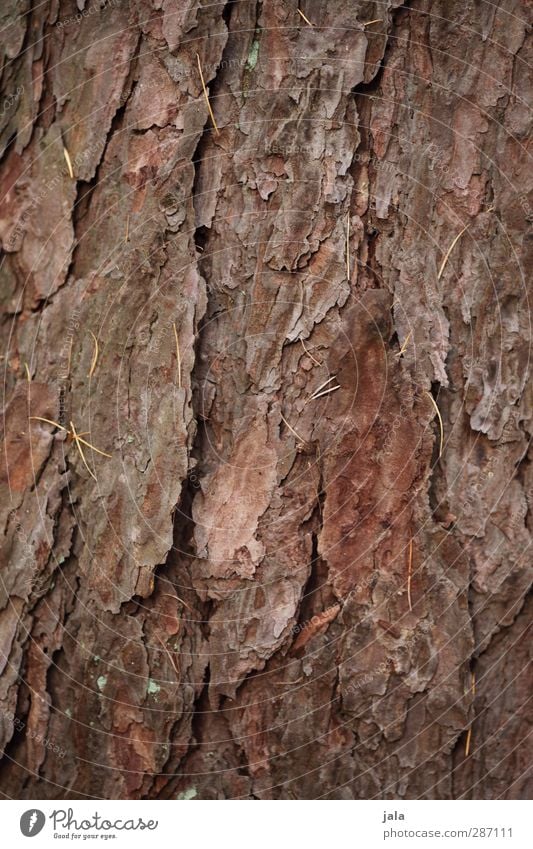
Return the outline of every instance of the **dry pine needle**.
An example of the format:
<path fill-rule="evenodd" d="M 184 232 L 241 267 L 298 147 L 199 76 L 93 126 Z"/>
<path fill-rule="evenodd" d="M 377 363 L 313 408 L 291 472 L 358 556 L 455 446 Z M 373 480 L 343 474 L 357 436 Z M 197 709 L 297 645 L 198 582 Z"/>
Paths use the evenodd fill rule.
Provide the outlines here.
<path fill-rule="evenodd" d="M 443 448 L 444 434 L 443 423 L 440 411 L 431 393 L 426 391 L 426 394 L 429 398 L 434 408 L 439 421 L 440 433 L 439 458 L 442 456 Z"/>
<path fill-rule="evenodd" d="M 303 20 L 311 27 L 315 26 L 311 23 L 311 22 L 299 8 L 297 10 Z"/>
<path fill-rule="evenodd" d="M 88 374 L 88 378 L 91 378 L 95 370 L 97 364 L 99 352 L 99 347 L 97 338 L 92 331 L 89 331 L 93 339 L 94 347 L 93 356 L 90 369 Z"/>
<path fill-rule="evenodd" d="M 217 135 L 219 134 L 219 129 L 214 116 L 209 99 L 208 93 L 203 74 L 200 58 L 198 53 L 196 53 L 198 68 L 199 72 L 204 95 L 210 117 Z"/>

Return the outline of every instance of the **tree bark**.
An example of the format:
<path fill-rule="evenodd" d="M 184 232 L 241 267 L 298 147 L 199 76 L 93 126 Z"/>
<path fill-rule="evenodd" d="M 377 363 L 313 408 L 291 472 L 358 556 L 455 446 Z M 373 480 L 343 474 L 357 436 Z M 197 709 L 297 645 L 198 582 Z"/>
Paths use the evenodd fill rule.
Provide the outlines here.
<path fill-rule="evenodd" d="M 0 782 L 3 793 L 13 798 L 384 798 L 520 798 L 528 795 L 529 667 L 525 631 L 530 620 L 531 544 L 531 333 L 527 275 L 533 202 L 528 154 L 531 41 L 526 38 L 529 3 L 460 0 L 304 3 L 288 2 L 56 2 L 37 4 L 6 0 L 1 90 L 2 312 L 5 338 L 2 497 Z"/>

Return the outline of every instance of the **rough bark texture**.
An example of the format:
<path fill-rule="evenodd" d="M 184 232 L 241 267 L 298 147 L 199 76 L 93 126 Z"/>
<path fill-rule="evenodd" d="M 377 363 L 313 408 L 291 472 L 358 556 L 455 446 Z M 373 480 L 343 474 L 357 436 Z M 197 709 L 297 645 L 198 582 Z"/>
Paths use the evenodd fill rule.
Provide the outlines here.
<path fill-rule="evenodd" d="M 1 217 L 4 403 L 1 493 L 2 555 L 0 617 L 1 791 L 17 798 L 520 798 L 528 794 L 530 672 L 526 639 L 532 522 L 530 314 L 525 273 L 531 253 L 532 179 L 527 152 L 532 61 L 527 2 L 471 0 L 302 1 L 303 19 L 294 0 L 213 3 L 184 0 L 31 3 L 3 1 Z M 83 448 L 92 479 L 70 434 L 31 416 L 46 418 L 76 430 L 111 459 Z M 198 53 L 219 132 L 212 126 L 198 73 Z M 443 419 L 442 455 L 434 399 Z"/>

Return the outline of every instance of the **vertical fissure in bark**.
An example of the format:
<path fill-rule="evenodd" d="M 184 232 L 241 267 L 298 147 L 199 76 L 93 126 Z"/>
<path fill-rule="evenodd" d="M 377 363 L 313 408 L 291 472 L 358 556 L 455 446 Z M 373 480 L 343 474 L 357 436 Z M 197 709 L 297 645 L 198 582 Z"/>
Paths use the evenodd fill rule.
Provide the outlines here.
<path fill-rule="evenodd" d="M 94 190 L 100 185 L 102 172 L 110 143 L 115 136 L 129 129 L 123 127 L 124 119 L 130 97 L 133 93 L 135 87 L 133 84 L 131 90 L 125 100 L 119 106 L 112 119 L 110 128 L 107 134 L 100 159 L 96 166 L 94 176 L 88 181 L 77 179 L 77 195 L 72 208 L 72 222 L 74 233 L 74 247 L 70 264 L 65 280 L 69 281 L 71 274 L 76 275 L 76 262 L 78 251 L 84 251 L 83 240 L 80 236 L 84 218 L 89 211 Z M 135 58 L 133 58 L 131 68 L 135 67 Z M 140 40 L 136 49 L 139 50 Z"/>

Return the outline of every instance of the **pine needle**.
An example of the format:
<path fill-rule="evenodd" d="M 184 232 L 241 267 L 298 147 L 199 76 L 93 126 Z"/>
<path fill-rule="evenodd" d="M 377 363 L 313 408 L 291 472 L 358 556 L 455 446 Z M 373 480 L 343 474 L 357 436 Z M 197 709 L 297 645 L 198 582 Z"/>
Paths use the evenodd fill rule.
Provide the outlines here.
<path fill-rule="evenodd" d="M 178 670 L 176 666 L 173 658 L 168 648 L 164 643 L 162 639 L 157 634 L 156 636 L 169 658 L 172 666 L 178 678 L 180 677 Z"/>
<path fill-rule="evenodd" d="M 317 393 L 322 389 L 329 383 L 335 379 L 336 379 L 336 375 L 333 375 L 333 376 L 329 378 L 318 387 L 313 394 Z"/>
<path fill-rule="evenodd" d="M 24 362 L 25 370 L 28 384 L 32 383 L 31 382 L 31 374 L 27 362 Z"/>
<path fill-rule="evenodd" d="M 465 746 L 465 759 L 469 756 L 471 746 L 472 728 L 472 724 L 468 727 L 467 736 Z M 476 681 L 475 672 L 472 672 L 471 677 L 471 688 L 472 696 L 475 697 L 476 693 Z"/>
<path fill-rule="evenodd" d="M 173 321 L 173 326 L 175 338 L 177 359 L 178 371 L 178 388 L 182 389 L 181 388 L 181 360 L 179 342 L 178 335 L 175 323 Z"/>
<path fill-rule="evenodd" d="M 453 249 L 460 238 L 470 225 L 471 224 L 467 224 L 459 233 L 452 242 L 445 255 L 437 276 L 437 280 L 440 280 L 441 277 L 450 255 Z"/>
<path fill-rule="evenodd" d="M 95 447 L 95 446 L 81 438 L 81 434 L 78 434 L 77 439 L 80 442 L 84 444 L 84 445 L 100 455 L 108 458 L 112 458 L 112 455 L 101 450 Z"/>
<path fill-rule="evenodd" d="M 204 95 L 209 113 L 212 122 L 217 135 L 219 134 L 219 130 L 211 107 L 207 90 L 202 70 L 200 58 L 198 53 L 196 53 L 198 68 L 202 85 Z"/>
<path fill-rule="evenodd" d="M 331 377 L 319 386 L 313 393 L 310 398 L 307 399 L 306 404 L 308 403 L 315 398 L 320 391 L 332 381 L 336 379 L 336 375 L 334 375 Z M 339 388 L 341 387 L 336 387 Z"/>
<path fill-rule="evenodd" d="M 311 22 L 299 8 L 297 10 L 300 15 L 305 22 L 311 27 L 315 26 Z"/>
<path fill-rule="evenodd" d="M 472 729 L 472 725 L 468 728 L 465 746 L 465 758 L 469 757 L 471 743 Z"/>
<path fill-rule="evenodd" d="M 292 433 L 298 440 L 301 443 L 305 445 L 306 444 L 306 440 L 301 437 L 290 424 L 285 418 L 281 412 L 280 413 L 281 418 L 285 424 Z"/>
<path fill-rule="evenodd" d="M 350 229 L 350 216 L 348 212 L 347 216 L 346 235 L 346 260 L 347 278 L 350 282 L 350 251 L 349 247 Z"/>
<path fill-rule="evenodd" d="M 299 338 L 305 353 L 311 358 L 316 365 L 320 367 L 322 364 L 316 360 L 309 350 L 306 347 L 304 342 L 302 338 Z"/>
<path fill-rule="evenodd" d="M 403 344 L 396 356 L 401 356 L 405 351 L 409 343 L 409 341 L 412 335 L 412 331 L 410 331 Z"/>
<path fill-rule="evenodd" d="M 67 166 L 70 178 L 74 180 L 74 173 L 73 171 L 71 159 L 68 150 L 64 144 L 63 146 L 63 151 Z"/>
<path fill-rule="evenodd" d="M 82 461 L 90 475 L 96 482 L 98 480 L 90 468 L 87 462 L 80 444 L 80 436 L 79 438 L 72 422 L 70 422 L 71 433 L 80 454 Z"/>
<path fill-rule="evenodd" d="M 407 592 L 409 609 L 412 613 L 411 587 L 412 567 L 413 539 L 412 541 L 412 537 L 409 544 L 409 554 L 408 569 Z"/>
<path fill-rule="evenodd" d="M 108 458 L 113 456 L 97 448 L 93 445 L 82 438 L 82 431 L 74 437 L 74 434 L 66 428 L 57 422 L 40 416 L 30 416 L 29 419 L 45 422 L 63 431 L 94 451 L 99 454 Z M 83 434 L 87 434 L 90 432 L 83 432 Z M 70 422 L 72 428 L 72 421 L 71 423 Z"/>
<path fill-rule="evenodd" d="M 326 389 L 318 394 L 314 394 L 309 400 L 316 400 L 321 397 L 325 395 L 335 391 L 341 388 L 340 386 L 337 386 Z"/>
<path fill-rule="evenodd" d="M 92 360 L 90 370 L 88 374 L 88 378 L 91 379 L 93 374 L 96 367 L 97 362 L 99 353 L 99 348 L 98 341 L 96 337 L 92 331 L 89 331 L 93 338 L 94 344 L 94 351 Z"/>
<path fill-rule="evenodd" d="M 64 431 L 69 432 L 65 427 L 58 423 L 52 420 L 43 417 L 37 416 L 29 416 L 29 420 L 36 420 L 44 422 L 49 424 L 59 429 Z"/>
<path fill-rule="evenodd" d="M 128 214 L 126 221 L 125 241 L 126 242 L 130 241 L 129 240 L 129 231 L 130 217 Z"/>
<path fill-rule="evenodd" d="M 440 429 L 440 436 L 439 459 L 442 455 L 444 436 L 443 423 L 440 411 L 431 393 L 426 391 L 426 394 L 430 399 L 438 417 Z"/>
<path fill-rule="evenodd" d="M 372 24 L 379 22 L 383 22 L 383 19 L 376 19 L 363 23 L 363 27 L 369 26 Z"/>

